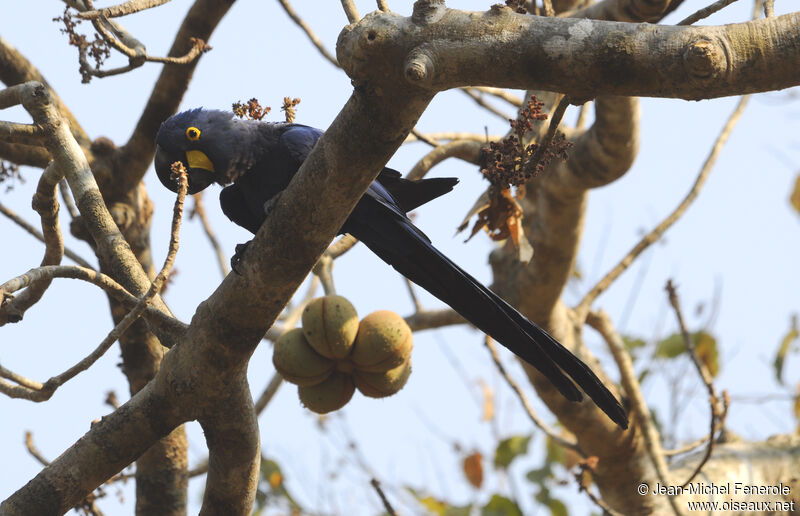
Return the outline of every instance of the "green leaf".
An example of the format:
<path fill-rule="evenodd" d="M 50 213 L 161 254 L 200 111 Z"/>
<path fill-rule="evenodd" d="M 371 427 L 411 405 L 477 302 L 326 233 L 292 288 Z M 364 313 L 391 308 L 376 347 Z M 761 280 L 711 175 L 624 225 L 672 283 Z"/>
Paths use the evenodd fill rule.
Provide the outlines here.
<path fill-rule="evenodd" d="M 526 475 L 526 479 L 532 483 L 537 484 L 541 484 L 547 479 L 552 477 L 553 475 L 552 471 L 549 465 L 547 465 L 541 468 L 530 470 Z"/>
<path fill-rule="evenodd" d="M 791 319 L 791 326 L 789 330 L 782 340 L 773 363 L 776 378 L 779 383 L 783 384 L 783 378 L 782 378 L 784 362 L 787 355 L 791 348 L 792 343 L 800 337 L 800 332 L 798 329 L 797 314 L 794 314 Z"/>
<path fill-rule="evenodd" d="M 798 174 L 792 193 L 790 197 L 790 202 L 794 209 L 800 214 L 800 174 Z"/>
<path fill-rule="evenodd" d="M 631 336 L 626 335 L 622 336 L 623 343 L 626 349 L 630 352 L 632 352 L 637 349 L 645 346 L 646 342 L 643 339 Z"/>
<path fill-rule="evenodd" d="M 460 506 L 453 506 L 432 496 L 424 494 L 407 485 L 406 490 L 410 492 L 419 503 L 431 514 L 438 516 L 469 516 L 472 509 L 472 505 Z"/>
<path fill-rule="evenodd" d="M 557 499 L 550 499 L 548 506 L 550 510 L 552 516 L 568 516 L 568 511 L 566 505 L 561 501 Z"/>
<path fill-rule="evenodd" d="M 550 464 L 555 463 L 564 464 L 565 453 L 564 448 L 553 440 L 548 436 L 546 439 L 546 463 Z"/>
<path fill-rule="evenodd" d="M 524 516 L 516 503 L 510 499 L 494 493 L 489 502 L 481 509 L 481 516 Z"/>
<path fill-rule="evenodd" d="M 528 445 L 532 435 L 526 436 L 514 436 L 500 441 L 495 452 L 494 464 L 495 468 L 507 468 L 514 459 L 518 456 L 527 453 Z"/>
<path fill-rule="evenodd" d="M 707 368 L 712 377 L 716 377 L 719 372 L 719 354 L 716 339 L 711 335 L 704 331 L 699 331 L 692 336 L 694 343 L 696 352 L 700 360 Z"/>
<path fill-rule="evenodd" d="M 679 333 L 674 333 L 658 343 L 656 349 L 655 357 L 670 359 L 675 358 L 686 352 L 686 347 L 682 335 Z"/>

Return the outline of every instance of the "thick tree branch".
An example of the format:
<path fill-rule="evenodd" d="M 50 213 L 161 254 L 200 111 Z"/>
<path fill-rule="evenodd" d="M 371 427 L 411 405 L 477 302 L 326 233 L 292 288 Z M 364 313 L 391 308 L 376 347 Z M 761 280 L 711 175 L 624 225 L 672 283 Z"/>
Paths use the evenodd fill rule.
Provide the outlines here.
<path fill-rule="evenodd" d="M 376 76 L 372 70 L 376 54 L 385 57 L 393 80 L 436 91 L 471 85 L 487 85 L 563 92 L 576 102 L 600 96 L 642 96 L 680 98 L 694 100 L 780 89 L 800 84 L 800 33 L 794 29 L 800 24 L 800 13 L 717 27 L 691 27 L 653 26 L 644 32 L 639 24 L 587 20 L 544 18 L 515 14 L 508 8 L 496 5 L 489 12 L 478 15 L 439 7 L 429 13 L 424 24 L 415 25 L 411 20 L 393 13 L 371 12 L 361 23 L 347 27 L 340 37 L 340 63 L 351 78 L 360 83 Z"/>

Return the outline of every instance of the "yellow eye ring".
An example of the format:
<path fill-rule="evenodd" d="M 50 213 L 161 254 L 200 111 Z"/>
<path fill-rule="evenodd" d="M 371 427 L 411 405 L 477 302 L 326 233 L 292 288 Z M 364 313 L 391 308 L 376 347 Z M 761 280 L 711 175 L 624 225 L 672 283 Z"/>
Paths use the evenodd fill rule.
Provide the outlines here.
<path fill-rule="evenodd" d="M 187 139 L 191 141 L 195 141 L 199 139 L 199 138 L 202 132 L 197 128 L 193 126 L 188 128 L 187 129 L 185 134 L 187 138 Z"/>

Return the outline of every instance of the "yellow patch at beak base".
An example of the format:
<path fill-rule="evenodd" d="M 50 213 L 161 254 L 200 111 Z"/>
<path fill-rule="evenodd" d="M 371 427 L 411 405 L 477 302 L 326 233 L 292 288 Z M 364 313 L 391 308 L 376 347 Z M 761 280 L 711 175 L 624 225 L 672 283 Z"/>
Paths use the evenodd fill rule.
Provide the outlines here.
<path fill-rule="evenodd" d="M 201 151 L 197 150 L 190 150 L 186 152 L 186 157 L 188 164 L 190 168 L 197 168 L 206 170 L 211 172 L 215 172 L 213 164 L 206 154 Z"/>

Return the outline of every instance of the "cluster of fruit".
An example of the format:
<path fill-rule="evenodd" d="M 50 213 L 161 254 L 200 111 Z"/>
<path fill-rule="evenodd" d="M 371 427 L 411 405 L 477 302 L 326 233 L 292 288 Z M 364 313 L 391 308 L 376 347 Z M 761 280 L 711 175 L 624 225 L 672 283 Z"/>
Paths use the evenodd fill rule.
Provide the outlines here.
<path fill-rule="evenodd" d="M 359 322 L 356 310 L 344 297 L 332 295 L 315 299 L 308 304 L 302 315 L 302 328 L 292 329 L 280 337 L 274 346 L 273 361 L 276 369 L 284 379 L 297 385 L 301 402 L 310 410 L 322 414 L 340 409 L 352 398 L 355 388 L 367 397 L 380 398 L 395 394 L 404 386 L 411 372 L 410 358 L 412 347 L 412 332 L 402 317 L 390 311 L 375 311 Z"/>

